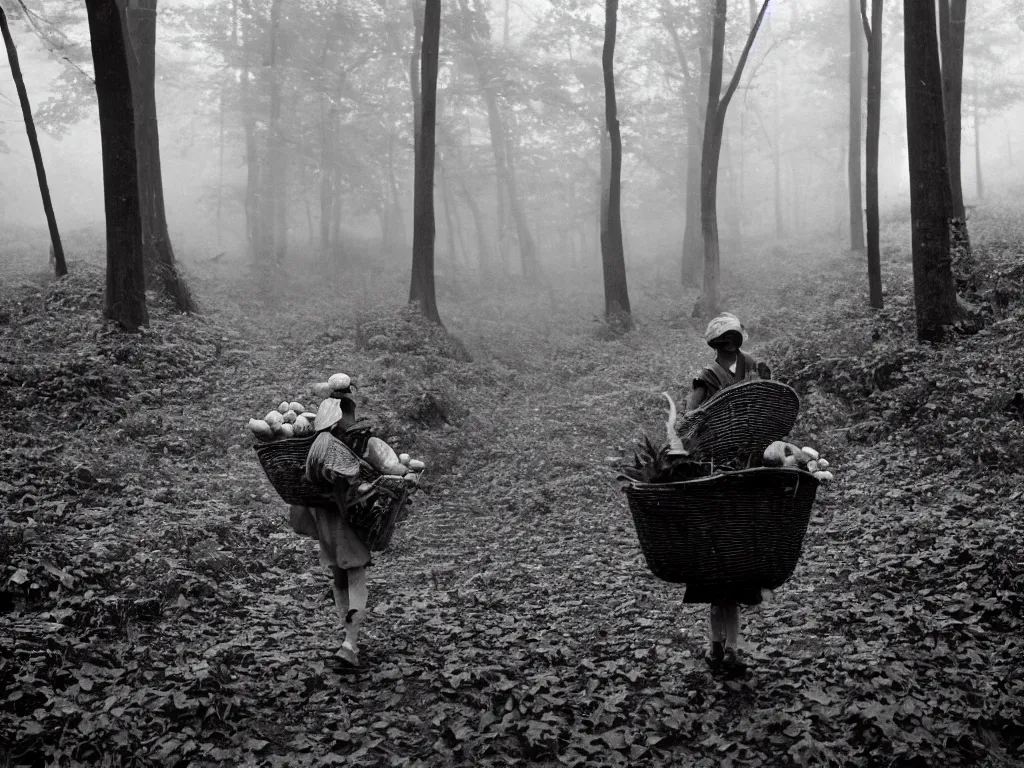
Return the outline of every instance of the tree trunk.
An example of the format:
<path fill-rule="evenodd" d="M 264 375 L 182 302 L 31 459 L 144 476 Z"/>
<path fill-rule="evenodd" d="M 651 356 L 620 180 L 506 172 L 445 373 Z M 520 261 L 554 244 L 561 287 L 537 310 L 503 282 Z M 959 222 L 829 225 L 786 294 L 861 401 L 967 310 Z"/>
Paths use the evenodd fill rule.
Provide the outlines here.
<path fill-rule="evenodd" d="M 272 0 L 271 10 L 269 69 L 270 81 L 268 155 L 268 183 L 264 186 L 263 193 L 267 198 L 266 210 L 269 215 L 264 224 L 269 231 L 268 244 L 268 255 L 272 253 L 278 266 L 283 264 L 287 233 L 281 231 L 281 217 L 278 209 L 284 204 L 284 163 L 283 140 L 281 129 L 281 77 L 279 58 L 279 43 L 280 15 L 282 0 Z"/>
<path fill-rule="evenodd" d="M 882 50 L 883 0 L 872 0 L 871 19 L 869 24 L 866 14 L 866 2 L 862 0 L 862 16 L 868 47 L 868 79 L 866 153 L 867 261 L 870 306 L 875 309 L 883 309 L 883 296 L 880 269 L 880 234 L 878 177 L 879 159 L 881 90 Z"/>
<path fill-rule="evenodd" d="M 179 312 L 194 312 L 196 308 L 187 284 L 178 273 L 168 229 L 163 191 L 158 120 L 155 92 L 155 57 L 157 18 L 157 0 L 129 0 L 127 12 L 133 56 L 129 56 L 133 78 L 133 94 L 136 106 L 136 125 L 139 161 L 140 196 L 143 231 L 144 263 L 151 272 L 152 277 Z"/>
<path fill-rule="evenodd" d="M 781 107 L 780 76 L 777 70 L 774 85 L 773 116 L 774 138 L 772 150 L 773 154 L 773 194 L 775 226 L 775 238 L 785 237 L 786 230 L 783 206 L 782 178 L 782 159 L 781 144 L 782 140 L 781 123 Z"/>
<path fill-rule="evenodd" d="M 244 118 L 247 176 L 245 203 L 246 230 L 250 253 L 254 263 L 262 263 L 265 259 L 265 238 L 261 215 L 262 209 L 261 182 L 262 170 L 257 145 L 255 119 L 253 108 L 249 95 L 250 72 L 246 66 L 243 70 L 241 81 L 245 114 Z"/>
<path fill-rule="evenodd" d="M 218 179 L 216 216 L 217 238 L 218 247 L 222 242 L 222 213 L 224 178 L 225 123 L 225 98 L 226 84 L 222 83 L 219 96 L 218 155 Z"/>
<path fill-rule="evenodd" d="M 630 314 L 631 310 L 628 295 L 620 208 L 621 186 L 622 146 L 617 111 L 614 76 L 614 53 L 616 38 L 618 0 L 606 0 L 605 35 L 602 59 L 605 91 L 605 120 L 610 146 L 607 204 L 601 235 L 602 262 L 604 282 L 606 320 L 619 322 L 628 328 L 631 324 Z"/>
<path fill-rule="evenodd" d="M 420 60 L 423 32 L 423 12 L 422 3 L 418 3 L 417 0 L 410 0 L 410 8 L 412 13 L 414 25 L 414 41 L 410 55 L 409 70 L 409 81 L 413 108 L 414 128 L 414 156 L 418 148 L 422 123 L 422 104 L 420 92 Z"/>
<path fill-rule="evenodd" d="M 421 127 L 415 155 L 413 258 L 409 301 L 418 303 L 422 313 L 430 321 L 441 324 L 436 303 L 434 280 L 434 257 L 435 223 L 433 199 L 433 183 L 435 152 L 435 120 L 441 9 L 441 0 L 425 0 L 425 7 L 421 61 Z"/>
<path fill-rule="evenodd" d="M 143 260 L 142 225 L 139 203 L 138 171 L 132 90 L 122 17 L 115 0 L 86 0 L 98 105 L 102 151 L 106 229 L 107 264 L 105 316 L 131 333 L 148 324 Z"/>
<path fill-rule="evenodd" d="M 717 184 L 725 117 L 729 103 L 739 84 L 750 50 L 770 1 L 765 0 L 748 35 L 747 40 L 726 93 L 722 95 L 724 49 L 728 0 L 715 0 L 712 34 L 708 101 L 707 105 L 702 154 L 702 174 L 701 217 L 704 246 L 704 275 L 702 309 L 705 315 L 709 317 L 717 313 L 720 301 L 720 258 L 717 213 Z"/>
<path fill-rule="evenodd" d="M 249 56 L 250 46 L 243 42 L 242 49 L 241 96 L 244 115 L 243 119 L 245 138 L 247 179 L 245 198 L 245 209 L 246 231 L 250 257 L 255 265 L 261 265 L 265 258 L 264 244 L 265 238 L 262 225 L 261 166 L 257 144 L 255 115 L 251 96 Z M 237 22 L 237 3 L 232 3 L 232 12 Z"/>
<path fill-rule="evenodd" d="M 974 136 L 975 142 L 976 190 L 978 201 L 984 200 L 984 189 L 981 158 L 980 142 L 979 98 L 978 93 L 977 78 L 975 78 L 973 85 L 974 104 L 973 117 Z"/>
<path fill-rule="evenodd" d="M 720 260 L 717 215 L 717 193 L 718 165 L 721 149 L 721 134 L 719 115 L 722 82 L 727 6 L 727 0 L 715 0 L 712 34 L 709 82 L 709 90 L 703 135 L 702 162 L 701 209 L 702 234 L 704 247 L 704 272 L 702 294 L 702 308 L 705 315 L 709 317 L 717 313 L 720 299 L 719 292 Z"/>
<path fill-rule="evenodd" d="M 962 96 L 966 9 L 966 0 L 939 0 L 938 7 L 943 96 L 951 204 L 951 247 L 952 267 L 956 285 L 960 291 L 973 291 L 976 287 L 976 266 L 971 249 L 963 197 L 961 148 L 962 126 Z"/>
<path fill-rule="evenodd" d="M 57 278 L 67 275 L 67 267 L 53 208 L 32 113 L 15 45 L 9 29 L 7 18 L 2 7 L 0 7 L 0 31 L 3 37 L 25 124 L 51 240 L 51 247 Z"/>
<path fill-rule="evenodd" d="M 337 173 L 335 171 L 334 180 L 335 192 L 333 196 L 333 203 L 331 211 L 331 252 L 335 259 L 343 264 L 347 263 L 347 254 L 345 253 L 341 239 L 341 224 L 343 212 L 343 201 Z"/>
<path fill-rule="evenodd" d="M 462 230 L 462 225 L 457 203 L 456 203 L 449 177 L 449 170 L 447 166 L 440 164 L 442 196 L 446 213 L 446 219 L 449 229 L 449 245 L 452 251 L 453 263 L 456 259 L 456 244 L 461 254 L 461 262 L 467 266 L 469 261 Z"/>
<path fill-rule="evenodd" d="M 304 193 L 303 198 L 307 221 L 308 240 L 307 247 L 311 253 L 316 246 L 316 234 L 313 222 L 312 209 L 308 195 Z M 307 173 L 305 166 L 303 166 L 302 181 L 302 189 L 306 190 Z"/>
<path fill-rule="evenodd" d="M 472 216 L 476 233 L 479 253 L 479 266 L 482 274 L 486 274 L 494 272 L 487 239 L 482 215 L 478 205 L 472 193 L 465 185 L 463 180 L 462 187 L 463 197 Z"/>
<path fill-rule="evenodd" d="M 496 215 L 499 258 L 503 272 L 507 269 L 508 256 L 506 196 L 507 185 L 506 146 L 504 127 L 498 108 L 496 96 L 490 88 L 484 85 L 482 92 L 488 114 L 488 123 L 493 156 L 495 164 L 496 196 Z M 478 79 L 483 80 L 484 76 L 480 74 Z"/>
<path fill-rule="evenodd" d="M 320 248 L 321 258 L 326 262 L 330 252 L 330 230 L 334 191 L 333 166 L 334 126 L 337 118 L 336 107 L 332 104 L 325 117 L 321 111 L 320 214 Z"/>
<path fill-rule="evenodd" d="M 955 322 L 959 314 L 950 257 L 950 222 L 951 204 L 942 93 L 942 79 L 936 35 L 935 6 L 930 0 L 904 0 L 905 70 L 909 166 L 911 185 L 911 200 L 913 269 L 918 339 L 924 341 L 942 338 L 945 327 Z"/>
<path fill-rule="evenodd" d="M 965 216 L 961 175 L 962 91 L 966 9 L 966 0 L 938 0 L 941 58 L 946 140 L 952 201 L 952 218 L 962 220 Z"/>
<path fill-rule="evenodd" d="M 509 132 L 501 114 L 496 94 L 495 75 L 480 50 L 480 39 L 489 40 L 490 32 L 484 7 L 478 0 L 471 11 L 467 0 L 460 0 L 461 10 L 467 17 L 471 15 L 475 24 L 468 32 L 468 44 L 478 82 L 487 111 L 492 151 L 495 162 L 496 184 L 496 205 L 499 255 L 503 270 L 508 268 L 508 218 L 510 214 L 517 229 L 521 259 L 526 267 L 536 260 L 535 246 L 529 232 L 518 195 L 513 162 L 510 152 Z M 523 277 L 532 278 L 528 273 Z"/>
<path fill-rule="evenodd" d="M 388 140 L 388 177 L 390 196 L 388 220 L 389 224 L 388 241 L 388 250 L 392 253 L 399 253 L 405 250 L 407 245 L 404 215 L 401 204 L 400 194 L 394 171 L 394 133 L 389 131 Z M 419 128 L 415 128 L 413 133 L 418 133 Z"/>
<path fill-rule="evenodd" d="M 688 120 L 687 142 L 686 213 L 684 232 L 681 280 L 684 285 L 692 285 L 696 284 L 700 264 L 702 260 L 702 248 L 700 222 L 701 194 L 701 149 L 703 140 L 700 119 L 695 115 Z"/>
<path fill-rule="evenodd" d="M 455 235 L 455 227 L 453 222 L 451 206 L 451 201 L 449 193 L 443 156 L 436 158 L 436 167 L 440 180 L 440 189 L 445 218 L 446 236 L 449 254 L 448 257 L 453 268 L 458 262 L 458 256 L 456 248 Z"/>
<path fill-rule="evenodd" d="M 528 225 L 519 191 L 515 169 L 515 163 L 511 135 L 506 130 L 506 151 L 508 200 L 515 225 L 520 255 L 522 274 L 527 283 L 535 285 L 540 282 L 540 269 L 537 258 L 537 248 Z"/>
<path fill-rule="evenodd" d="M 863 251 L 865 246 L 863 228 L 861 164 L 861 135 L 863 72 L 863 53 L 862 26 L 858 0 L 849 0 L 850 46 L 849 75 L 849 142 L 848 165 L 849 211 L 851 251 Z"/>
<path fill-rule="evenodd" d="M 423 50 L 423 25 L 425 9 L 422 3 L 417 0 L 410 0 L 410 9 L 413 17 L 414 39 L 409 62 L 409 79 L 413 110 L 414 128 L 414 174 L 419 175 L 419 157 L 422 134 L 422 123 L 423 105 L 420 82 Z M 418 223 L 414 205 L 413 237 L 414 267 L 409 298 L 409 302 L 420 301 L 419 291 L 421 286 L 415 275 L 415 246 Z M 414 178 L 414 200 L 416 193 L 418 181 Z M 433 235 L 431 235 L 431 252 L 433 252 Z M 433 199 L 431 190 L 431 209 L 433 206 Z"/>

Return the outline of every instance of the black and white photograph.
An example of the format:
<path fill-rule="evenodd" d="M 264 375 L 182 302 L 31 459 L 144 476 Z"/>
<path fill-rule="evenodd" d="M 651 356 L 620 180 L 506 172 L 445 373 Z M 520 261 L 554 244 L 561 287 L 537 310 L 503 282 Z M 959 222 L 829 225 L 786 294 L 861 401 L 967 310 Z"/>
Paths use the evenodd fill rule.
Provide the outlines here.
<path fill-rule="evenodd" d="M 506 768 L 1024 768 L 1024 2 L 1020 0 L 0 0 L 0 762 L 0 768 Z"/>

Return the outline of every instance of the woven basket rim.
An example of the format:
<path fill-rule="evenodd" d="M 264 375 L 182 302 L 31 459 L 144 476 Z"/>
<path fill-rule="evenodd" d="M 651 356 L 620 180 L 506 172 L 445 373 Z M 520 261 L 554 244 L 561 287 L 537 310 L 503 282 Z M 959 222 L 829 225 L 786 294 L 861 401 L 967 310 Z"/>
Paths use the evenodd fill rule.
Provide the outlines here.
<path fill-rule="evenodd" d="M 318 435 L 315 433 L 312 434 L 276 439 L 270 442 L 256 442 L 251 445 L 256 450 L 272 447 L 298 443 L 302 441 L 314 439 Z"/>
<path fill-rule="evenodd" d="M 766 387 L 777 389 L 781 392 L 787 390 L 795 395 L 797 394 L 795 389 L 789 385 L 774 379 L 748 379 L 736 383 L 720 390 L 714 395 L 692 411 L 685 414 L 681 413 L 680 418 L 691 417 L 719 405 L 722 399 L 732 397 L 748 388 L 762 388 Z"/>
<path fill-rule="evenodd" d="M 649 483 L 630 479 L 624 489 L 641 488 L 645 489 L 652 488 L 666 489 L 681 486 L 691 487 L 698 484 L 704 484 L 716 481 L 727 476 L 732 477 L 742 475 L 748 475 L 762 473 L 778 473 L 795 474 L 800 477 L 808 477 L 816 483 L 821 483 L 814 475 L 806 470 L 795 467 L 755 467 L 747 469 L 723 472 L 711 476 L 667 483 Z"/>

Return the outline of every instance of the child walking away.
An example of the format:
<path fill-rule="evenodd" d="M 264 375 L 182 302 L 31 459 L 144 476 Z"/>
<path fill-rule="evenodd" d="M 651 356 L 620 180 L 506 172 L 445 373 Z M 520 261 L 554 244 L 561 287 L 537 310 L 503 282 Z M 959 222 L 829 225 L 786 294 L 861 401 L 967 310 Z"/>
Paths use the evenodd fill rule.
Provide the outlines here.
<path fill-rule="evenodd" d="M 302 497 L 307 503 L 289 503 L 289 522 L 295 532 L 318 540 L 320 563 L 331 570 L 334 600 L 344 636 L 336 657 L 352 666 L 359 666 L 359 636 L 367 605 L 366 567 L 371 563 L 371 551 L 386 549 L 396 522 L 408 500 L 408 494 L 416 488 L 424 465 L 405 454 L 400 456 L 356 419 L 356 404 L 351 392 L 351 380 L 346 374 L 336 374 L 327 382 L 313 386 L 314 394 L 324 398 L 316 412 L 293 418 L 285 402 L 286 414 L 270 412 L 265 419 L 249 421 L 256 439 L 273 444 L 258 450 L 273 451 L 276 440 L 282 451 L 291 451 L 292 437 L 317 435 L 311 447 L 301 449 L 306 461 L 301 483 L 315 491 Z M 286 500 L 294 498 L 294 476 L 290 482 L 274 485 Z M 261 456 L 272 484 L 276 475 Z M 308 498 L 324 498 L 323 504 L 309 505 Z M 301 476 L 301 465 L 294 470 Z"/>
<path fill-rule="evenodd" d="M 337 502 L 327 507 L 290 506 L 290 524 L 296 533 L 310 536 L 318 540 L 320 563 L 332 572 L 332 589 L 337 613 L 343 629 L 343 642 L 336 655 L 351 666 L 359 666 L 358 642 L 367 602 L 366 567 L 372 561 L 368 545 L 349 524 L 345 500 L 350 486 L 358 481 L 358 464 L 349 453 L 353 447 L 344 438 L 341 442 L 350 450 L 337 452 L 328 449 L 311 449 L 307 461 L 307 478 L 319 486 L 330 488 Z M 321 434 L 318 447 L 344 437 L 356 423 L 356 403 L 350 392 L 351 380 L 347 376 L 334 382 L 345 386 L 332 389 L 321 403 L 314 426 Z"/>
<path fill-rule="evenodd" d="M 770 368 L 740 350 L 744 337 L 744 329 L 739 319 L 731 313 L 721 313 L 708 324 L 705 334 L 705 342 L 717 353 L 713 364 L 703 369 L 694 380 L 686 402 L 688 411 L 695 409 L 732 385 L 751 379 L 770 378 Z M 713 670 L 725 667 L 728 672 L 743 673 L 747 667 L 739 656 L 741 633 L 740 604 L 755 605 L 762 603 L 761 586 L 755 585 L 731 588 L 706 587 L 698 584 L 688 585 L 684 597 L 685 603 L 710 603 L 709 631 L 710 651 L 706 659 Z"/>

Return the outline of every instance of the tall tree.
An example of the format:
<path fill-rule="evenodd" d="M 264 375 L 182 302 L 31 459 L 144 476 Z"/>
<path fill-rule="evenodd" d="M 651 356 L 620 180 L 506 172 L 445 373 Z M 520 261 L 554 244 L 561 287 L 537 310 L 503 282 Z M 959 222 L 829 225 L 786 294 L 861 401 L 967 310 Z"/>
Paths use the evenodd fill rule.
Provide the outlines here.
<path fill-rule="evenodd" d="M 712 34 L 709 89 L 704 130 L 702 156 L 701 218 L 704 246 L 704 277 L 702 307 L 705 314 L 711 316 L 717 312 L 720 299 L 719 292 L 720 260 L 717 214 L 717 192 L 718 170 L 726 112 L 729 104 L 739 84 L 749 53 L 770 1 L 764 0 L 748 36 L 727 91 L 722 95 L 724 49 L 728 0 L 715 0 Z"/>
<path fill-rule="evenodd" d="M 509 150 L 512 144 L 509 131 L 498 102 L 499 74 L 492 65 L 492 59 L 482 47 L 490 40 L 491 32 L 484 6 L 480 0 L 475 0 L 471 11 L 467 0 L 460 0 L 463 15 L 466 19 L 466 42 L 487 112 L 496 176 L 499 249 L 504 257 L 506 246 L 507 213 L 511 214 L 518 241 L 522 273 L 528 282 L 538 282 L 540 274 L 535 242 L 528 225 L 516 181 L 514 158 Z"/>
<path fill-rule="evenodd" d="M 950 242 L 950 216 L 952 208 L 947 161 L 942 78 L 936 34 L 935 6 L 932 0 L 904 0 L 904 37 L 907 125 L 911 202 L 913 269 L 918 340 L 934 340 L 943 337 L 944 327 L 957 321 L 959 310 L 951 265 Z"/>
<path fill-rule="evenodd" d="M 266 253 L 274 253 L 277 265 L 283 264 L 287 250 L 287 224 L 286 165 L 284 153 L 284 138 L 281 125 L 283 69 L 281 65 L 280 22 L 282 0 L 273 0 L 271 7 L 270 46 L 269 66 L 270 84 L 268 155 L 268 183 L 262 192 L 268 199 L 268 209 L 271 216 L 265 223 L 270 235 Z"/>
<path fill-rule="evenodd" d="M 136 136 L 139 172 L 140 204 L 143 226 L 144 263 L 154 281 L 173 302 L 179 312 L 193 312 L 195 305 L 187 285 L 178 272 L 168 229 L 163 191 L 158 122 L 155 93 L 155 58 L 157 15 L 157 0 L 127 0 L 128 37 L 131 44 L 128 58 L 132 79 L 136 121 Z"/>
<path fill-rule="evenodd" d="M 962 186 L 961 161 L 962 107 L 962 92 L 966 12 L 966 0 L 938 0 L 943 95 L 950 184 L 952 199 L 952 215 L 954 219 L 964 219 L 965 213 Z"/>
<path fill-rule="evenodd" d="M 602 59 L 605 90 L 605 115 L 606 129 L 609 139 L 609 169 L 607 201 L 607 212 L 602 218 L 601 245 L 605 300 L 605 319 L 623 322 L 628 326 L 630 317 L 630 305 L 628 295 L 621 221 L 621 186 L 622 144 L 617 112 L 614 75 L 614 54 L 616 38 L 618 0 L 606 0 L 605 35 Z"/>
<path fill-rule="evenodd" d="M 980 102 L 978 95 L 977 77 L 973 84 L 974 107 L 973 112 L 974 144 L 975 144 L 975 167 L 976 193 L 979 200 L 983 200 L 985 196 L 982 169 L 980 143 L 980 122 L 979 118 Z"/>
<path fill-rule="evenodd" d="M 435 148 L 435 125 L 441 10 L 441 0 L 425 0 L 423 35 L 421 59 L 421 120 L 420 135 L 415 150 L 413 257 L 409 301 L 418 303 L 421 311 L 428 320 L 441 324 L 436 302 L 434 272 L 435 219 L 433 199 Z"/>
<path fill-rule="evenodd" d="M 7 17 L 2 7 L 0 7 L 0 28 L 6 49 L 24 120 L 35 168 L 50 236 L 56 276 L 61 277 L 67 274 L 65 258 L 53 208 L 32 112 L 15 45 L 9 29 Z"/>
<path fill-rule="evenodd" d="M 414 154 L 418 147 L 422 123 L 422 104 L 420 90 L 420 69 L 422 50 L 424 11 L 422 3 L 415 0 L 409 0 L 414 24 L 414 38 L 409 60 L 409 79 L 413 111 L 414 133 Z"/>
<path fill-rule="evenodd" d="M 265 196 L 261 194 L 265 172 L 261 162 L 257 144 L 257 125 L 252 83 L 253 75 L 250 63 L 250 38 L 254 36 L 251 32 L 247 35 L 243 17 L 242 32 L 240 90 L 244 115 L 243 119 L 247 176 L 244 207 L 247 239 L 251 258 L 255 264 L 262 265 L 267 260 L 266 245 L 267 218 L 264 214 L 266 209 Z M 237 55 L 238 29 L 238 0 L 232 0 L 232 53 Z M 245 10 L 252 10 L 247 1 Z"/>
<path fill-rule="evenodd" d="M 883 0 L 872 0 L 871 17 L 869 22 L 866 4 L 868 0 L 860 0 L 861 15 L 868 48 L 868 77 L 866 149 L 866 194 L 867 260 L 870 307 L 877 309 L 883 309 L 883 298 L 880 265 L 880 236 L 878 176 L 880 129 L 882 48 Z"/>
<path fill-rule="evenodd" d="M 694 20 L 697 25 L 699 73 L 691 73 L 690 63 L 679 35 L 668 0 L 662 0 L 662 20 L 670 36 L 691 102 L 687 115 L 686 213 L 684 229 L 681 276 L 682 284 L 695 284 L 703 259 L 703 251 L 700 219 L 701 203 L 701 155 L 709 73 L 709 56 L 708 49 L 710 30 L 708 15 L 702 6 L 698 6 Z"/>
<path fill-rule="evenodd" d="M 148 312 L 146 307 L 141 215 L 139 202 L 138 165 L 133 98 L 122 15 L 115 0 L 86 0 L 98 105 L 102 152 L 107 254 L 105 316 L 132 333 L 148 323 Z"/>
<path fill-rule="evenodd" d="M 963 196 L 961 150 L 962 122 L 962 97 L 966 12 L 966 0 L 938 0 L 938 10 L 943 94 L 949 182 L 951 195 L 951 228 L 952 266 L 956 283 L 959 288 L 966 290 L 974 290 L 976 267 L 971 250 Z"/>
<path fill-rule="evenodd" d="M 849 0 L 850 49 L 849 66 L 849 141 L 848 164 L 849 210 L 851 251 L 864 251 L 861 178 L 861 133 L 863 72 L 863 42 L 861 38 L 862 23 L 858 6 L 858 0 Z"/>

